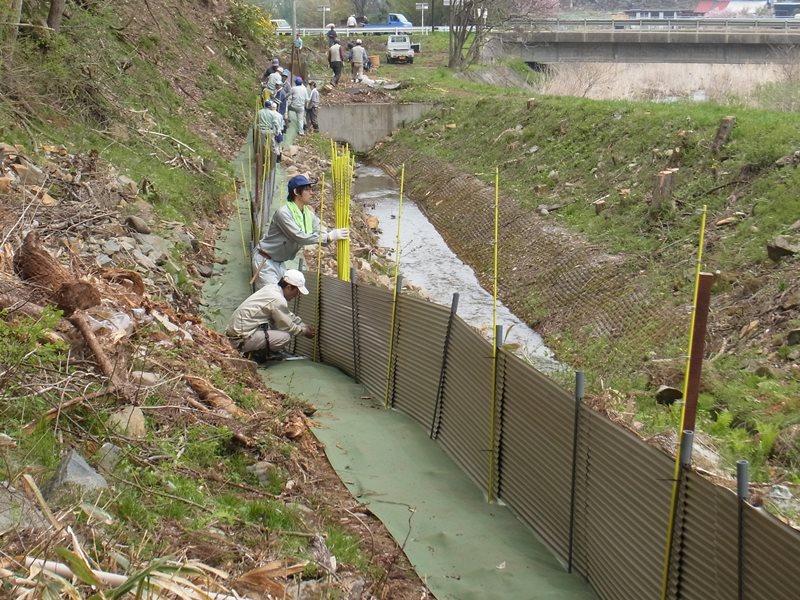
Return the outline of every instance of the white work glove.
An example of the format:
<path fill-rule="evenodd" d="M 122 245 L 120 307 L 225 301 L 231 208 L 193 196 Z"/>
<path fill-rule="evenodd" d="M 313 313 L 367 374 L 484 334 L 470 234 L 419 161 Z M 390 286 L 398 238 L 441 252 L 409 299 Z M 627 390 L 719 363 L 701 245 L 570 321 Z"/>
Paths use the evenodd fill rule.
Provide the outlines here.
<path fill-rule="evenodd" d="M 345 240 L 350 238 L 350 232 L 349 228 L 340 228 L 328 231 L 328 237 L 329 241 Z"/>

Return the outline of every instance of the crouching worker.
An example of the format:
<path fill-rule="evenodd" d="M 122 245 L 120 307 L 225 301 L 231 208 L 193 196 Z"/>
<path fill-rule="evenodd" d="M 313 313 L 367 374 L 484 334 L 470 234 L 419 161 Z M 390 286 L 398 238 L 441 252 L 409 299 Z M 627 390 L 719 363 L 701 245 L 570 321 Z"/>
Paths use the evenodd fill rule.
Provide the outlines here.
<path fill-rule="evenodd" d="M 301 334 L 312 339 L 316 333 L 314 325 L 307 325 L 289 310 L 288 301 L 293 300 L 299 294 L 308 294 L 304 276 L 300 271 L 291 269 L 286 271 L 276 285 L 267 285 L 251 295 L 234 311 L 227 326 L 226 335 L 233 346 L 243 354 L 259 362 L 272 358 L 279 358 L 292 337 Z"/>

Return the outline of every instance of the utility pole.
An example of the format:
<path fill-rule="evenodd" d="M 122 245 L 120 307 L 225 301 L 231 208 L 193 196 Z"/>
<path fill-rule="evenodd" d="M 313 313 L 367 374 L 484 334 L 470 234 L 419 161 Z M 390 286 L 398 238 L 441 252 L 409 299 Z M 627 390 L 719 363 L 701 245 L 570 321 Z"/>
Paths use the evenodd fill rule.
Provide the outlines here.
<path fill-rule="evenodd" d="M 296 8 L 297 0 L 292 0 L 292 42 L 294 42 L 297 32 L 297 13 Z"/>

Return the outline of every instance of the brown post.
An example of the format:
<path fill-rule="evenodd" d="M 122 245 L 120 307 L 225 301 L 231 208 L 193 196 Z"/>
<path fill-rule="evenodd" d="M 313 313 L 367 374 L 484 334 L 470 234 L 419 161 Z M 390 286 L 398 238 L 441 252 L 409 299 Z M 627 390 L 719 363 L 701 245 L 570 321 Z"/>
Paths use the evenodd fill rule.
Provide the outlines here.
<path fill-rule="evenodd" d="M 710 303 L 711 289 L 714 278 L 713 273 L 699 273 L 697 302 L 694 315 L 692 343 L 690 350 L 689 370 L 687 384 L 683 429 L 694 431 L 696 418 L 697 405 L 704 352 L 706 330 Z"/>

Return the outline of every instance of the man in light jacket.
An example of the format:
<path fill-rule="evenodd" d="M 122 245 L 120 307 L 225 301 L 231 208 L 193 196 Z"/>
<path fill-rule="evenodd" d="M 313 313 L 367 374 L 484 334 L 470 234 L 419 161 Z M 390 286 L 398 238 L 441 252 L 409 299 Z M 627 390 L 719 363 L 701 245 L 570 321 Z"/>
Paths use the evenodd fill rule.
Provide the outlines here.
<path fill-rule="evenodd" d="M 305 110 L 309 100 L 309 95 L 301 77 L 294 78 L 294 86 L 290 89 L 288 101 L 289 101 L 289 111 L 295 115 L 298 131 L 298 135 L 302 136 L 306 134 L 304 133 L 305 119 Z"/>
<path fill-rule="evenodd" d="M 289 180 L 287 203 L 275 212 L 267 232 L 253 250 L 252 266 L 255 273 L 254 283 L 257 290 L 269 284 L 276 284 L 286 271 L 284 262 L 293 259 L 305 245 L 327 244 L 333 241 L 349 238 L 350 230 L 346 228 L 333 229 L 329 231 L 320 231 L 320 220 L 312 211 L 309 205 L 311 201 L 312 183 L 305 175 L 297 175 Z"/>
<path fill-rule="evenodd" d="M 309 100 L 306 113 L 307 121 L 307 127 L 313 132 L 314 130 L 319 131 L 318 118 L 318 114 L 320 103 L 320 94 L 316 82 L 312 81 L 309 84 L 311 91 L 309 95 Z"/>
<path fill-rule="evenodd" d="M 300 294 L 308 294 L 303 273 L 296 270 L 287 270 L 281 279 L 274 285 L 265 286 L 244 300 L 231 316 L 225 334 L 236 349 L 256 360 L 265 360 L 279 356 L 293 336 L 301 334 L 312 339 L 316 333 L 314 325 L 307 325 L 289 310 L 288 303 Z"/>
<path fill-rule="evenodd" d="M 365 48 L 363 47 L 361 39 L 357 39 L 355 45 L 352 50 L 351 64 L 353 81 L 358 82 L 362 80 L 364 65 L 367 61 L 367 54 Z"/>

